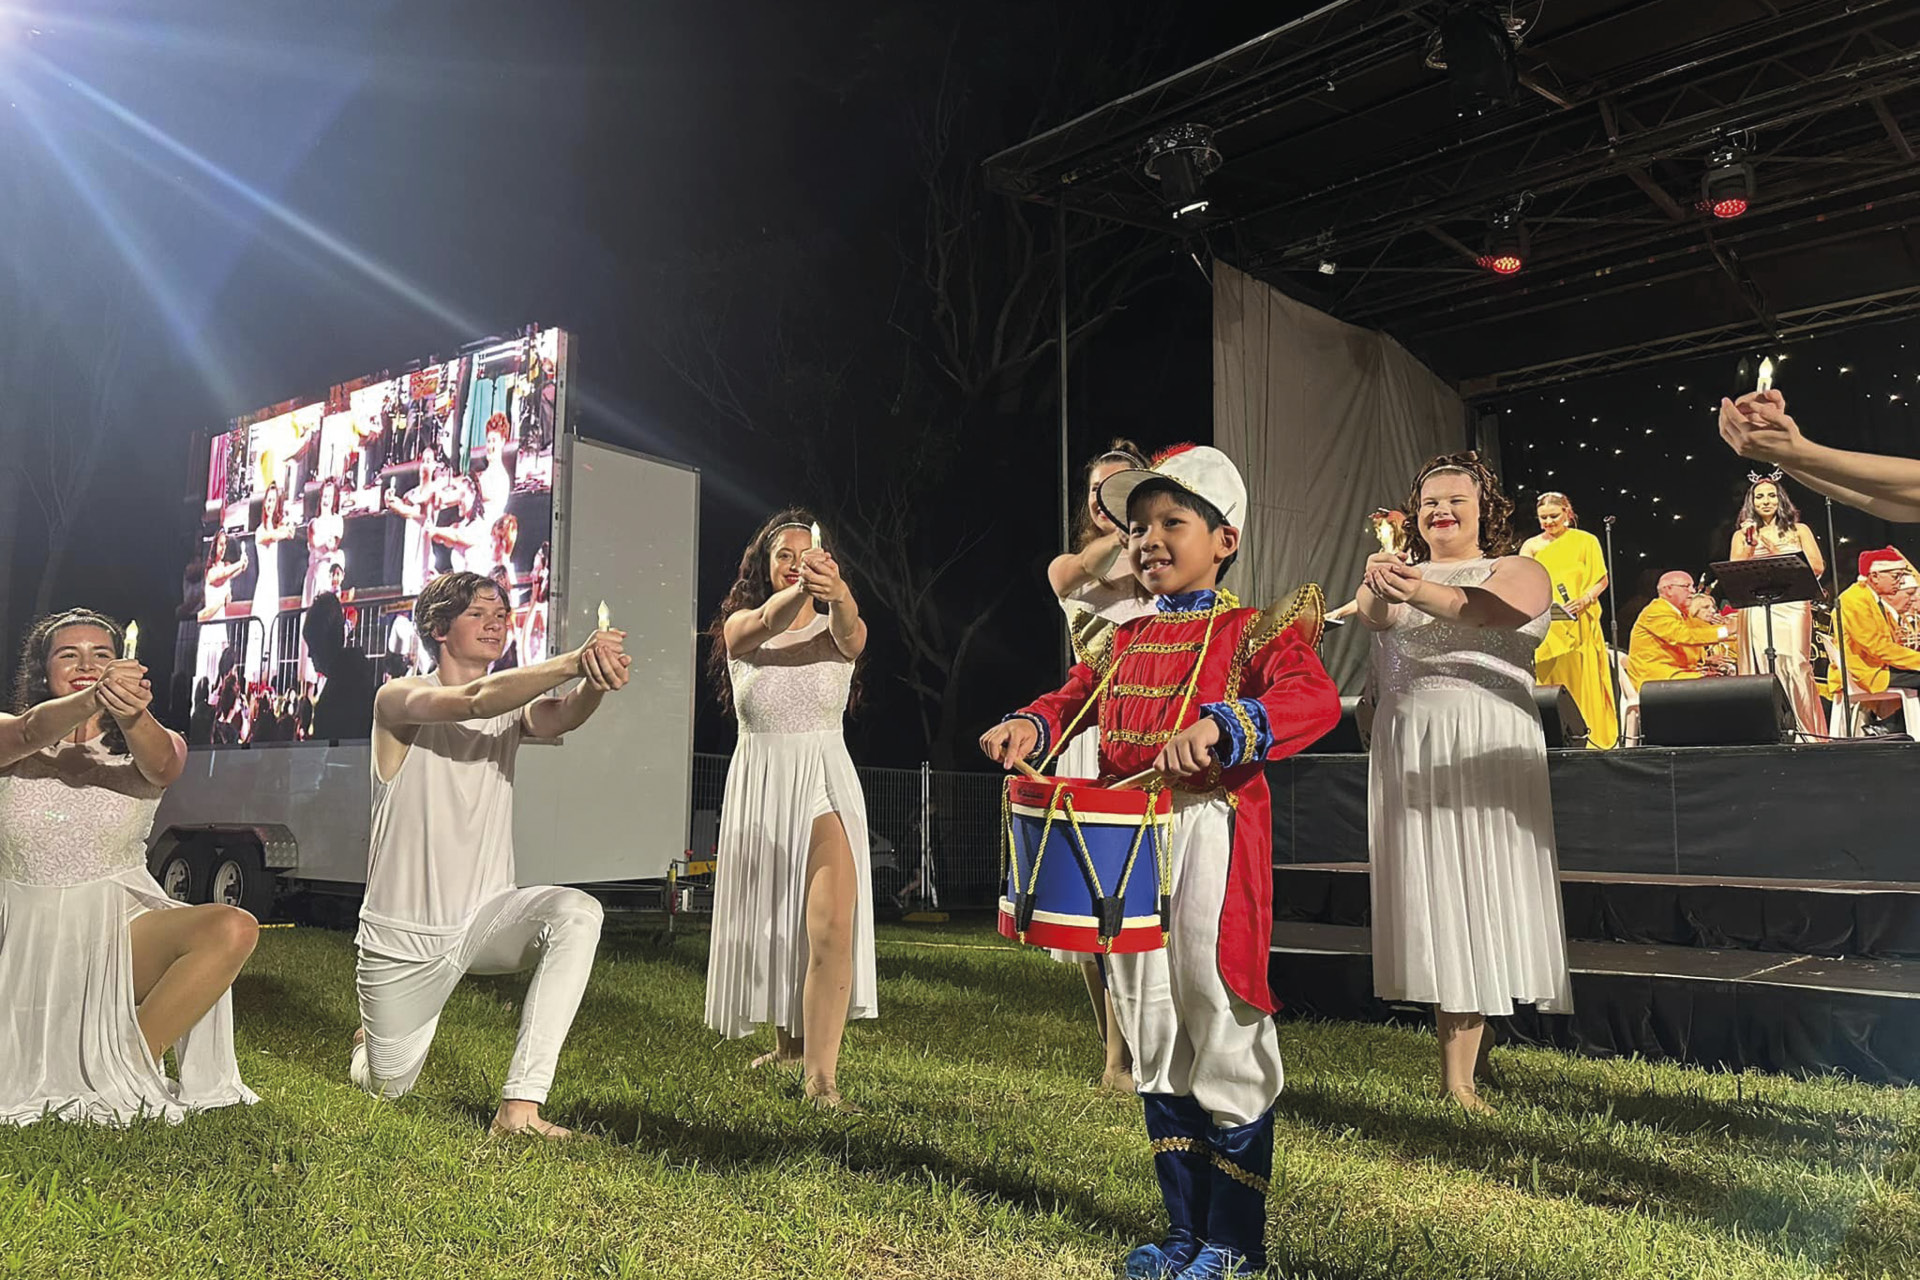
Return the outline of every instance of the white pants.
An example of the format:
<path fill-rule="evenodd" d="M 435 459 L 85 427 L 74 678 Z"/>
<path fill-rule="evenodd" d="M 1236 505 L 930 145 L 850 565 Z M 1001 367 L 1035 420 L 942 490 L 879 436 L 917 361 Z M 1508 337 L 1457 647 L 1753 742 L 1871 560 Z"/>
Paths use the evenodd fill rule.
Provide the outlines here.
<path fill-rule="evenodd" d="M 468 973 L 491 975 L 535 970 L 524 1001 L 517 1043 L 502 1090 L 502 1098 L 542 1103 L 548 1098 L 560 1050 L 582 999 L 599 940 L 603 909 L 584 892 L 558 886 L 517 888 L 485 902 L 451 952 L 429 961 L 391 957 L 361 949 L 355 981 L 366 1044 L 352 1053 L 352 1081 L 369 1092 L 396 1099 L 411 1089 L 420 1074 L 445 1003 L 460 979 Z"/>
<path fill-rule="evenodd" d="M 1115 1013 L 1134 1058 L 1134 1072 L 1140 1093 L 1191 1096 L 1225 1129 L 1254 1122 L 1274 1104 L 1285 1082 L 1277 1033 L 1272 1017 L 1234 996 L 1220 974 L 1218 955 L 1219 921 L 1225 898 L 1233 812 L 1224 797 L 1192 797 L 1176 792 L 1171 830 L 1171 915 L 1168 946 L 1163 950 L 1107 957 L 1108 986 Z"/>

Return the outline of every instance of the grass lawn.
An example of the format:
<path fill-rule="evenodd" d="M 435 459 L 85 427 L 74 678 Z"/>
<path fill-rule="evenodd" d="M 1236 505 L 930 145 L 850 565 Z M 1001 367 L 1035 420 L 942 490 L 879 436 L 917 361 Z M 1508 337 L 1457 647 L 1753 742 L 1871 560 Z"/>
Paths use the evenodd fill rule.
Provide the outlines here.
<path fill-rule="evenodd" d="M 268 930 L 238 989 L 241 1064 L 263 1104 L 120 1133 L 51 1123 L 0 1134 L 0 1274 L 28 1276 L 625 1276 L 1102 1277 L 1162 1224 L 1137 1104 L 1087 1087 L 1098 1061 L 1079 975 L 974 924 L 881 931 L 881 1018 L 849 1031 L 841 1084 L 863 1117 L 825 1117 L 804 1106 L 789 1078 L 742 1071 L 757 1042 L 720 1043 L 701 1026 L 705 935 L 660 944 L 647 930 L 610 920 L 598 970 L 564 1056 L 550 1116 L 598 1131 L 601 1140 L 561 1147 L 484 1136 L 517 1021 L 519 980 L 472 980 L 453 997 L 418 1091 L 395 1105 L 364 1098 L 343 1076 L 353 1013 L 350 935 L 305 929 Z M 1438 1100 L 1432 1039 L 1410 1030 L 1295 1022 L 1282 1027 L 1290 1081 L 1280 1103 L 1269 1239 L 1277 1274 L 1301 1277 L 1920 1277 L 1920 1096 L 1913 1091 L 1578 1059 L 1547 1051 L 1496 1050 L 1492 1120 L 1471 1120 Z"/>

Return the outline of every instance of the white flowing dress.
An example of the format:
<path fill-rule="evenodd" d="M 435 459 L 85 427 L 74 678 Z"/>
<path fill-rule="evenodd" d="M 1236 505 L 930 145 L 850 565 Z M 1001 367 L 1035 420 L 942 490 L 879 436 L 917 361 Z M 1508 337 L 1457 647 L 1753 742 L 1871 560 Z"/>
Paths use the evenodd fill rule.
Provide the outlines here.
<path fill-rule="evenodd" d="M 1827 725 L 1812 664 L 1812 616 L 1807 601 L 1770 606 L 1775 658 L 1774 670 L 1791 703 L 1799 731 L 1818 737 L 1825 734 Z M 1742 675 L 1767 673 L 1767 610 L 1757 607 L 1738 610 L 1736 633 L 1739 641 L 1738 668 Z"/>
<path fill-rule="evenodd" d="M 851 849 L 857 883 L 849 1018 L 877 1017 L 874 927 L 867 816 L 863 792 L 841 734 L 854 668 L 833 643 L 824 614 L 804 626 L 776 636 L 743 658 L 729 659 L 728 670 L 739 727 L 721 807 L 705 1013 L 706 1024 L 729 1039 L 749 1035 L 758 1024 L 771 1023 L 798 1039 L 804 1037 L 802 998 L 808 959 L 804 877 L 813 821 L 827 811 L 840 815 Z"/>
<path fill-rule="evenodd" d="M 1084 660 L 1083 649 L 1094 648 L 1103 651 L 1120 624 L 1155 611 L 1152 600 L 1140 598 L 1130 573 L 1118 580 L 1090 580 L 1059 600 L 1077 644 L 1075 660 Z M 1100 737 L 1096 726 L 1079 733 L 1064 747 L 1050 771 L 1056 776 L 1092 779 L 1099 775 L 1098 750 Z M 1055 962 L 1078 965 L 1095 958 L 1089 955 L 1050 947 L 1047 952 Z"/>
<path fill-rule="evenodd" d="M 1550 625 L 1547 611 L 1516 631 L 1449 624 L 1401 603 L 1390 610 L 1391 627 L 1374 635 L 1374 679 L 1378 697 L 1370 747 L 1369 824 L 1375 991 L 1383 999 L 1433 1003 L 1446 1012 L 1509 1016 L 1515 1003 L 1533 1003 L 1541 1012 L 1570 1012 L 1572 1005 L 1544 738 L 1532 696 L 1535 650 Z M 1482 560 L 1418 567 L 1426 579 L 1447 585 L 1474 586 L 1487 580 L 1496 562 Z"/>
<path fill-rule="evenodd" d="M 272 679 L 276 645 L 276 625 L 281 606 L 280 551 L 285 541 L 262 541 L 256 538 L 256 583 L 250 616 L 260 622 L 257 630 L 249 623 L 251 651 L 248 674 L 252 680 Z"/>
<path fill-rule="evenodd" d="M 120 1125 L 145 1114 L 177 1123 L 192 1111 L 259 1101 L 241 1080 L 235 1057 L 230 992 L 175 1046 L 180 1078 L 168 1079 L 150 1057 L 136 1020 L 129 922 L 147 911 L 177 907 L 148 873 L 144 847 L 162 791 L 144 778 L 130 756 L 109 754 L 97 741 L 56 745 L 0 771 L 0 1122 L 25 1125 L 47 1117 Z"/>

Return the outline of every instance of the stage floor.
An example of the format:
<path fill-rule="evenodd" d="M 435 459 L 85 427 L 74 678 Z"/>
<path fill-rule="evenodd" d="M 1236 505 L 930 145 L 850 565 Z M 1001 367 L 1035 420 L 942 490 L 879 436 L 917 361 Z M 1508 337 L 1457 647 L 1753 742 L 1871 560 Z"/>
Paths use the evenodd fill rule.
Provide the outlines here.
<path fill-rule="evenodd" d="M 1920 881 L 1920 821 L 1907 804 L 1920 790 L 1920 743 L 1868 741 L 1850 743 L 1714 748 L 1639 748 L 1617 751 L 1552 751 L 1549 760 L 1560 868 L 1564 871 L 1696 877 L 1723 884 L 1729 877 L 1895 882 Z M 1366 860 L 1366 755 L 1306 755 L 1269 764 L 1276 864 Z"/>

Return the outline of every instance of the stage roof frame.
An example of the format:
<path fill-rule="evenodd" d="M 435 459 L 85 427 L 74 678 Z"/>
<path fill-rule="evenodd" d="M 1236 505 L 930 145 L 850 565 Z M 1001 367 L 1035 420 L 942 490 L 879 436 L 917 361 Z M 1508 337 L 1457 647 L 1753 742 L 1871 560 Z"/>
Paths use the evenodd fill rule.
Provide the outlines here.
<path fill-rule="evenodd" d="M 1705 350 L 1776 349 L 1798 336 L 1909 315 L 1920 309 L 1920 168 L 1911 139 L 1920 133 L 1920 2 L 1896 0 L 1526 0 L 1494 6 L 1518 26 L 1518 92 L 1503 105 L 1464 111 L 1446 70 L 1431 66 L 1440 21 L 1459 0 L 1335 0 L 1261 36 L 1014 146 L 985 162 L 989 185 L 1010 196 L 1203 241 L 1211 254 L 1339 317 L 1391 333 L 1469 395 L 1485 398 Z M 1148 138 L 1181 123 L 1207 125 L 1224 163 L 1207 181 L 1208 213 L 1176 227 L 1141 163 Z M 1700 183 L 1712 151 L 1741 143 L 1756 170 L 1755 200 L 1744 217 L 1718 221 L 1704 208 Z M 1475 264 L 1489 213 L 1522 198 L 1530 242 L 1523 272 L 1499 278 Z"/>

